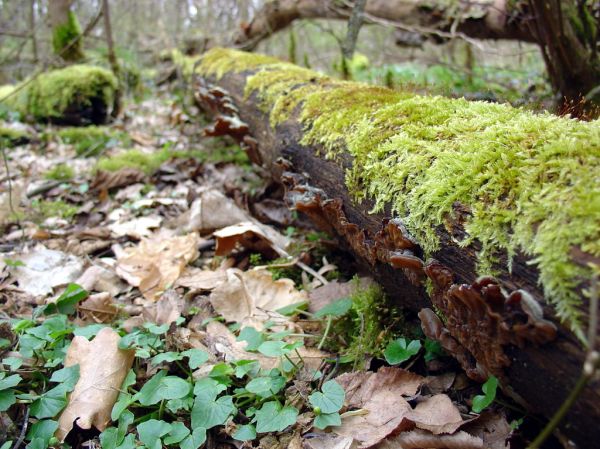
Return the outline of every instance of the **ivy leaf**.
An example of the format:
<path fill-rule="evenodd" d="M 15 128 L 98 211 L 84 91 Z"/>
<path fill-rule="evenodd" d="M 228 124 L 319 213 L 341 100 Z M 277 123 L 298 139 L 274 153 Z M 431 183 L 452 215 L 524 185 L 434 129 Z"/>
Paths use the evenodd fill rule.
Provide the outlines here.
<path fill-rule="evenodd" d="M 14 441 L 10 440 L 2 444 L 2 446 L 0 446 L 0 449 L 9 449 L 13 446 L 13 442 Z"/>
<path fill-rule="evenodd" d="M 109 327 L 105 324 L 92 324 L 86 326 L 77 328 L 73 330 L 73 335 L 78 336 L 82 336 L 89 340 L 96 336 L 100 330 L 101 330 L 105 327 Z"/>
<path fill-rule="evenodd" d="M 418 353 L 421 347 L 421 342 L 418 340 L 413 340 L 408 343 L 405 338 L 400 338 L 391 342 L 390 342 L 384 352 L 385 360 L 391 365 L 397 365 L 409 359 L 414 355 Z"/>
<path fill-rule="evenodd" d="M 164 362 L 170 362 L 182 360 L 184 356 L 181 354 L 177 352 L 165 352 L 163 353 L 157 354 L 156 356 L 152 357 L 151 362 L 152 365 L 157 365 Z"/>
<path fill-rule="evenodd" d="M 209 359 L 209 355 L 205 351 L 195 348 L 184 351 L 181 355 L 189 358 L 188 362 L 188 366 L 193 370 L 199 367 Z"/>
<path fill-rule="evenodd" d="M 227 363 L 218 363 L 214 365 L 209 374 L 210 378 L 218 378 L 222 379 L 222 383 L 225 383 L 229 376 L 230 376 L 234 373 L 234 369 Z"/>
<path fill-rule="evenodd" d="M 342 298 L 327 305 L 316 312 L 315 315 L 316 317 L 321 318 L 328 316 L 334 318 L 340 317 L 346 314 L 351 309 L 352 305 L 352 298 Z"/>
<path fill-rule="evenodd" d="M 142 405 L 152 405 L 157 403 L 164 399 L 176 399 L 184 397 L 190 392 L 191 386 L 186 380 L 175 376 L 167 376 L 167 370 L 161 370 L 150 379 L 134 397 Z"/>
<path fill-rule="evenodd" d="M 245 425 L 239 426 L 232 436 L 235 440 L 242 441 L 250 441 L 256 439 L 256 430 L 255 425 L 249 424 Z"/>
<path fill-rule="evenodd" d="M 231 396 L 224 396 L 212 401 L 203 401 L 200 396 L 197 396 L 192 409 L 191 416 L 192 428 L 203 427 L 201 428 L 209 429 L 216 426 L 225 424 L 230 415 L 234 414 L 238 410 L 233 403 Z"/>
<path fill-rule="evenodd" d="M 6 389 L 7 390 L 0 391 L 0 412 L 3 412 L 9 409 L 12 405 L 16 403 L 16 399 L 14 391 Z"/>
<path fill-rule="evenodd" d="M 99 436 L 101 448 L 104 449 L 115 449 L 120 443 L 119 439 L 118 430 L 116 427 L 108 427 Z"/>
<path fill-rule="evenodd" d="M 48 305 L 42 307 L 42 311 L 46 315 L 54 313 L 59 313 L 67 315 L 73 314 L 76 310 L 76 307 L 78 303 L 88 297 L 88 292 L 79 285 L 71 282 L 66 288 L 62 294 L 57 298 L 55 302 L 47 304 Z"/>
<path fill-rule="evenodd" d="M 141 442 L 145 444 L 148 449 L 162 449 L 161 438 L 171 431 L 172 426 L 166 422 L 161 420 L 151 419 L 140 424 L 136 427 Z"/>
<path fill-rule="evenodd" d="M 282 341 L 265 341 L 258 347 L 258 351 L 262 354 L 269 357 L 280 357 L 288 353 L 285 349 L 286 343 Z"/>
<path fill-rule="evenodd" d="M 67 404 L 67 398 L 66 398 L 68 391 L 64 384 L 59 384 L 58 386 L 50 390 L 45 393 L 32 403 L 31 408 L 31 415 L 38 419 L 51 418 L 57 415 Z"/>
<path fill-rule="evenodd" d="M 247 351 L 256 351 L 259 347 L 265 340 L 265 337 L 263 333 L 258 331 L 252 327 L 244 327 L 240 332 L 239 336 L 237 337 L 237 341 L 246 341 L 247 345 L 245 349 Z"/>
<path fill-rule="evenodd" d="M 322 392 L 318 392 L 312 393 L 309 397 L 309 401 L 313 407 L 320 409 L 320 412 L 324 414 L 330 414 L 338 412 L 342 408 L 345 398 L 345 391 L 336 381 L 331 380 L 324 383 L 322 387 Z"/>
<path fill-rule="evenodd" d="M 203 427 L 198 427 L 193 430 L 192 434 L 188 436 L 182 441 L 180 445 L 180 449 L 198 449 L 206 440 L 206 429 L 202 428 Z"/>
<path fill-rule="evenodd" d="M 190 434 L 190 430 L 186 427 L 184 423 L 180 422 L 175 422 L 171 424 L 171 429 L 167 436 L 164 439 L 164 444 L 169 445 L 181 442 L 185 438 Z"/>
<path fill-rule="evenodd" d="M 211 402 L 215 400 L 219 394 L 227 388 L 226 386 L 214 379 L 208 378 L 203 378 L 196 382 L 194 388 L 193 392 L 197 399 L 206 402 Z"/>
<path fill-rule="evenodd" d="M 253 379 L 245 386 L 246 390 L 259 396 L 263 398 L 267 398 L 277 393 L 284 387 L 285 383 L 285 379 L 280 376 L 265 376 Z"/>
<path fill-rule="evenodd" d="M 36 438 L 41 439 L 47 445 L 52 437 L 53 437 L 55 432 L 58 428 L 58 422 L 51 420 L 41 420 L 31 425 L 30 429 L 27 434 L 27 439 L 31 441 Z"/>
<path fill-rule="evenodd" d="M 69 392 L 73 390 L 76 384 L 79 379 L 80 373 L 80 367 L 78 363 L 69 367 L 63 368 L 54 372 L 50 378 L 50 382 L 54 382 L 61 383 Z"/>
<path fill-rule="evenodd" d="M 289 426 L 295 424 L 298 414 L 298 410 L 292 406 L 287 406 L 281 407 L 281 405 L 274 401 L 264 403 L 261 409 L 257 410 L 255 414 L 256 426 L 256 431 L 259 433 L 278 432 L 282 431 Z"/>
<path fill-rule="evenodd" d="M 256 375 L 260 369 L 260 365 L 258 361 L 254 360 L 240 360 L 235 362 L 235 376 L 238 378 L 243 378 L 246 374 Z"/>
<path fill-rule="evenodd" d="M 495 399 L 498 385 L 498 379 L 494 376 L 492 376 L 483 384 L 482 389 L 484 395 L 478 395 L 473 398 L 472 411 L 476 413 L 479 413 L 490 405 Z"/>
<path fill-rule="evenodd" d="M 438 341 L 427 338 L 424 342 L 424 346 L 425 350 L 424 360 L 427 362 L 431 361 L 443 355 L 444 353 L 443 349 L 441 345 Z"/>
<path fill-rule="evenodd" d="M 341 426 L 341 419 L 340 414 L 336 412 L 337 413 L 324 414 L 320 414 L 315 417 L 314 422 L 315 427 L 322 430 L 330 426 Z"/>
<path fill-rule="evenodd" d="M 21 375 L 14 374 L 7 377 L 5 373 L 0 373 L 0 391 L 9 389 L 14 387 L 18 385 L 22 379 Z"/>

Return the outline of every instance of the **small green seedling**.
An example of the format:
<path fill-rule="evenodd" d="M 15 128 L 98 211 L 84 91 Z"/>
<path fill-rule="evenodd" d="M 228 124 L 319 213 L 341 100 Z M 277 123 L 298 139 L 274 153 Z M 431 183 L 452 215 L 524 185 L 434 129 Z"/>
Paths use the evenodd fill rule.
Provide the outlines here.
<path fill-rule="evenodd" d="M 494 376 L 492 376 L 483 384 L 482 389 L 484 395 L 478 395 L 473 398 L 472 412 L 479 413 L 490 405 L 495 399 L 498 385 L 498 379 Z"/>
<path fill-rule="evenodd" d="M 397 365 L 409 359 L 418 353 L 421 347 L 421 342 L 418 340 L 413 340 L 408 343 L 405 338 L 399 338 L 391 342 L 390 342 L 384 352 L 384 356 L 387 362 L 391 365 Z"/>

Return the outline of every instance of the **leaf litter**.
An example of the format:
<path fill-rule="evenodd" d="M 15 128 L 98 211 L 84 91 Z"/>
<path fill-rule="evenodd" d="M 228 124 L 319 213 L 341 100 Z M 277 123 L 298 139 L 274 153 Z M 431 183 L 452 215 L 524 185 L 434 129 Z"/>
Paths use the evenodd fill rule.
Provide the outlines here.
<path fill-rule="evenodd" d="M 0 417 L 7 427 L 6 441 L 16 441 L 25 427 L 28 447 L 57 447 L 61 440 L 80 448 L 90 440 L 106 449 L 134 448 L 138 442 L 150 447 L 212 448 L 216 438 L 226 447 L 297 448 L 505 448 L 514 429 L 488 392 L 487 408 L 479 415 L 469 411 L 481 386 L 468 384 L 457 393 L 459 374 L 450 359 L 429 354 L 427 341 L 408 327 L 385 342 L 386 351 L 361 346 L 358 356 L 378 361 L 376 370 L 356 370 L 346 325 L 360 333 L 368 324 L 354 298 L 374 284 L 350 262 L 351 271 L 338 269 L 339 254 L 318 242 L 330 241 L 285 207 L 279 188 L 273 188 L 258 168 L 210 159 L 210 151 L 230 143 L 199 138 L 202 130 L 181 111 L 181 105 L 158 98 L 130 106 L 131 120 L 120 125 L 131 137 L 134 150 L 146 155 L 171 153 L 149 169 L 127 162 L 128 148 L 108 147 L 103 158 L 126 161 L 113 171 L 96 168 L 94 159 L 75 156 L 74 146 L 58 141 L 32 140 L 9 153 L 10 170 L 17 176 L 9 202 L 6 179 L 0 187 L 0 219 L 5 232 L 0 239 L 0 311 L 10 324 L 0 328 Z M 66 161 L 76 169 L 73 179 L 56 183 L 41 182 L 51 168 Z M 54 210 L 44 205 L 61 202 Z"/>

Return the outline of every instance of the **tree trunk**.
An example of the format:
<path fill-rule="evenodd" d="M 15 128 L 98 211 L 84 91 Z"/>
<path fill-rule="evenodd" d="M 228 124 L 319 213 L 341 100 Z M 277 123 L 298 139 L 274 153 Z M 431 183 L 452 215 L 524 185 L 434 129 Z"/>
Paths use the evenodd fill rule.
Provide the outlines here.
<path fill-rule="evenodd" d="M 428 140 L 441 141 L 441 148 L 451 147 L 456 140 L 475 138 L 486 130 L 468 127 L 450 136 L 443 126 L 449 118 L 436 118 L 428 108 L 435 102 L 444 101 L 455 115 L 465 108 L 485 120 L 486 114 L 508 113 L 508 129 L 523 120 L 524 124 L 536 120 L 580 128 L 591 146 L 581 165 L 598 171 L 600 145 L 591 141 L 594 132 L 590 124 L 561 119 L 539 118 L 526 112 L 515 112 L 508 106 L 398 94 L 383 88 L 331 80 L 307 70 L 279 64 L 271 59 L 229 50 L 214 49 L 205 55 L 194 88 L 196 100 L 201 107 L 216 118 L 215 124 L 206 130 L 207 135 L 229 134 L 240 142 L 253 161 L 266 167 L 286 186 L 288 203 L 310 217 L 323 229 L 337 236 L 377 278 L 396 305 L 419 314 L 426 336 L 439 339 L 445 349 L 456 357 L 470 377 L 482 381 L 492 374 L 500 378 L 504 391 L 528 407 L 530 411 L 549 417 L 558 409 L 578 379 L 586 353 L 573 333 L 557 319 L 553 309 L 544 301 L 546 285 L 540 285 L 540 279 L 546 279 L 524 253 L 517 249 L 512 260 L 512 272 L 507 271 L 506 262 L 492 264 L 497 278 L 479 277 L 477 253 L 486 247 L 485 242 L 475 240 L 464 244 L 472 214 L 471 205 L 449 200 L 453 213 L 444 214 L 441 225 L 431 226 L 432 218 L 426 216 L 422 226 L 429 224 L 440 244 L 435 250 L 426 251 L 427 241 L 419 241 L 407 232 L 407 221 L 391 214 L 392 207 L 405 193 L 392 190 L 387 206 L 372 214 L 375 203 L 367 197 L 356 203 L 355 175 L 366 176 L 370 165 L 385 159 L 384 148 L 391 152 L 399 150 L 385 146 L 387 141 L 407 146 L 408 156 L 389 171 L 399 177 L 414 154 L 420 154 Z M 564 432 L 584 447 L 600 438 L 600 389 L 597 383 L 589 385 L 568 415 Z M 600 262 L 599 252 L 588 253 L 579 244 L 570 246 L 569 266 L 578 270 Z M 366 164 L 353 150 L 367 138 L 374 138 L 378 146 L 369 153 L 379 155 Z M 485 177 L 481 189 L 489 185 L 496 163 L 488 163 L 476 169 L 472 178 Z M 406 100 L 417 105 L 413 111 L 391 112 L 389 118 L 380 122 L 382 109 L 396 107 Z M 506 133 L 499 133 L 496 138 L 501 143 L 504 156 L 509 154 L 504 138 L 516 145 Z M 541 140 L 569 138 L 546 130 L 553 137 L 541 136 Z M 323 125 L 336 136 L 330 141 L 322 133 Z M 599 221 L 592 223 L 599 211 L 594 211 L 590 222 L 597 235 Z M 420 178 L 417 172 L 405 179 L 409 185 Z M 517 192 L 508 190 L 497 199 L 503 201 Z M 584 281 L 574 289 L 579 293 L 590 286 Z M 541 218 L 533 226 L 540 231 L 546 224 Z M 366 187 L 372 195 L 378 185 L 374 181 Z M 466 155 L 458 152 L 449 162 L 461 160 Z M 436 160 L 425 163 L 424 171 L 436 166 Z M 419 139 L 413 142 L 406 136 L 415 132 Z M 365 135 L 370 126 L 376 126 L 374 135 Z M 439 183 L 453 183 L 452 174 Z M 417 212 L 410 210 L 406 218 L 409 222 Z M 490 118 L 489 126 L 504 118 Z M 463 170 L 471 170 L 467 157 Z M 443 317 L 443 323 L 431 309 L 435 309 Z M 585 175 L 579 168 L 574 179 Z M 436 184 L 426 189 L 439 189 Z M 553 189 L 549 183 L 543 190 Z M 486 150 L 478 147 L 477 154 Z"/>
<path fill-rule="evenodd" d="M 113 117 L 117 117 L 121 110 L 122 83 L 119 64 L 114 48 L 112 29 L 110 17 L 109 0 L 102 0 L 102 13 L 104 17 L 104 29 L 107 46 L 107 53 L 110 66 L 113 73 L 118 83 L 118 87 L 115 93 L 112 114 Z"/>
<path fill-rule="evenodd" d="M 436 37 L 441 43 L 448 38 L 460 36 L 481 39 L 506 39 L 537 43 L 541 48 L 553 88 L 559 98 L 560 111 L 579 117 L 597 116 L 596 106 L 600 103 L 600 60 L 597 50 L 599 37 L 598 28 L 599 14 L 598 7 L 577 0 L 521 0 L 510 2 L 502 0 L 487 0 L 480 2 L 462 2 L 460 7 L 450 2 L 439 2 L 439 7 L 429 0 L 368 0 L 366 7 L 367 22 L 396 26 L 404 32 L 415 32 Z M 351 15 L 351 7 L 346 3 L 333 0 L 320 1 L 310 0 L 275 0 L 265 4 L 249 24 L 243 24 L 235 40 L 235 45 L 247 50 L 252 49 L 263 39 L 288 26 L 295 20 L 325 18 L 346 20 Z"/>
<path fill-rule="evenodd" d="M 75 15 L 71 10 L 71 6 L 74 0 L 50 0 L 48 7 L 48 16 L 50 25 L 52 29 L 52 40 L 53 50 L 56 55 L 61 57 L 65 62 L 76 62 L 80 61 L 84 58 L 82 34 L 80 24 Z"/>

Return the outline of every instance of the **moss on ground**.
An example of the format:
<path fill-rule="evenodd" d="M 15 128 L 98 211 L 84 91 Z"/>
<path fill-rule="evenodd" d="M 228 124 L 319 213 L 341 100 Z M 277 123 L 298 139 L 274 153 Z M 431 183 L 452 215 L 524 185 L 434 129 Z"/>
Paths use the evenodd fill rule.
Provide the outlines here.
<path fill-rule="evenodd" d="M 546 114 L 535 114 L 506 105 L 424 96 L 356 83 L 334 80 L 269 57 L 225 49 L 213 49 L 204 55 L 198 69 L 203 75 L 221 78 L 228 72 L 251 72 L 247 80 L 246 95 L 257 94 L 264 112 L 270 112 L 273 127 L 291 117 L 296 110 L 305 130 L 303 145 L 323 145 L 329 158 L 335 158 L 345 150 L 353 157 L 353 164 L 346 174 L 348 188 L 358 202 L 367 198 L 374 200 L 376 212 L 391 204 L 393 214 L 403 219 L 408 229 L 419 241 L 428 256 L 441 247 L 435 228 L 446 226 L 456 217 L 455 204 L 460 203 L 472 212 L 464 224 L 468 236 L 459 244 L 466 246 L 477 240 L 481 245 L 478 272 L 488 275 L 503 253 L 508 254 L 508 270 L 514 254 L 525 253 L 537 267 L 547 300 L 555 306 L 557 314 L 583 339 L 579 287 L 591 279 L 595 268 L 571 263 L 571 252 L 578 248 L 594 257 L 600 257 L 600 123 L 579 121 Z"/>
<path fill-rule="evenodd" d="M 12 128 L 4 126 L 0 126 L 0 146 L 11 147 L 25 143 L 29 140 L 29 135 L 24 131 L 19 130 Z"/>
<path fill-rule="evenodd" d="M 55 134 L 58 135 L 63 142 L 74 146 L 77 155 L 94 156 L 99 154 L 108 147 L 117 145 L 128 146 L 132 143 L 127 133 L 121 131 L 117 131 L 107 127 L 97 126 L 91 126 L 84 127 L 70 127 L 58 129 L 56 132 L 49 132 L 47 137 L 51 137 Z"/>
<path fill-rule="evenodd" d="M 25 117 L 30 117 L 36 120 L 43 121 L 63 118 L 67 112 L 73 114 L 81 111 L 85 108 L 98 110 L 98 122 L 105 119 L 112 106 L 117 85 L 116 77 L 109 71 L 99 67 L 87 65 L 73 65 L 68 67 L 44 73 L 32 79 L 28 79 L 15 86 L 3 86 L 0 93 L 9 93 L 11 88 L 17 92 L 4 100 L 5 105 Z M 95 117 L 88 117 L 87 120 L 94 121 Z"/>
<path fill-rule="evenodd" d="M 68 220 L 74 217 L 78 213 L 79 209 L 78 207 L 61 200 L 37 200 L 32 202 L 32 206 L 35 217 L 41 221 L 48 218 L 54 218 L 56 217 Z"/>
<path fill-rule="evenodd" d="M 44 176 L 46 179 L 58 181 L 67 181 L 73 179 L 75 175 L 74 169 L 66 164 L 62 163 L 54 166 L 53 168 L 46 172 Z"/>
<path fill-rule="evenodd" d="M 114 172 L 124 168 L 132 168 L 137 169 L 147 174 L 151 174 L 157 170 L 165 162 L 173 155 L 166 149 L 152 153 L 146 153 L 136 149 L 132 149 L 117 154 L 113 156 L 101 158 L 96 165 L 96 169 Z"/>

